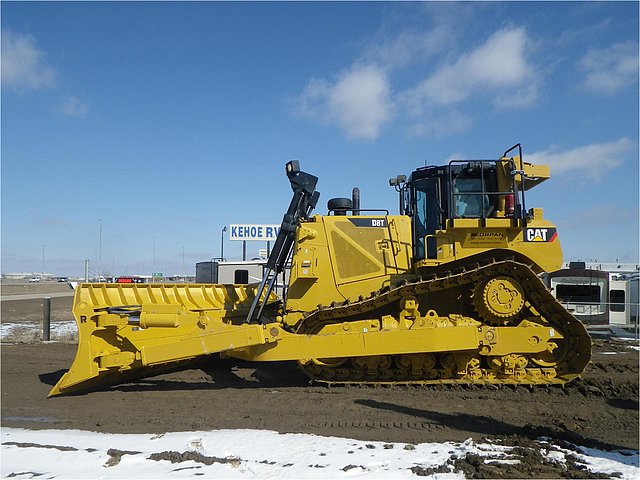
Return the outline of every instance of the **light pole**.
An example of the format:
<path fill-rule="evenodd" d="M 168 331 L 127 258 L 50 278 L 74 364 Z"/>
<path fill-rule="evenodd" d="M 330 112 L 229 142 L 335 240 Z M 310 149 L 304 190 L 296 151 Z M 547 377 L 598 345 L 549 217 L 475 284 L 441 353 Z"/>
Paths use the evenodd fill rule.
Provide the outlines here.
<path fill-rule="evenodd" d="M 154 235 L 153 240 L 153 249 L 152 268 L 152 283 L 156 282 L 155 281 L 155 271 L 156 267 L 155 263 L 156 259 L 156 238 Z"/>
<path fill-rule="evenodd" d="M 100 278 L 101 276 L 101 263 L 102 243 L 102 220 L 100 217 L 99 222 L 99 241 L 98 262 L 98 282 L 102 281 L 101 280 Z"/>
<path fill-rule="evenodd" d="M 221 233 L 221 253 L 220 258 L 221 256 L 221 261 L 224 261 L 224 234 L 227 230 L 227 226 L 224 226 Z"/>

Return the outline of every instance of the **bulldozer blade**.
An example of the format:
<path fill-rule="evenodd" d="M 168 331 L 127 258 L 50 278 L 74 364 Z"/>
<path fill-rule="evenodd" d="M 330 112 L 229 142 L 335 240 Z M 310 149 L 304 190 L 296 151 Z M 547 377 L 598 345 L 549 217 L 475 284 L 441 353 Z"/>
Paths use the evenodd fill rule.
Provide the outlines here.
<path fill-rule="evenodd" d="M 73 304 L 73 312 L 78 330 L 78 344 L 75 358 L 70 368 L 50 391 L 49 396 L 71 393 L 160 374 L 189 366 L 204 355 L 276 341 L 277 330 L 267 330 L 265 326 L 244 323 L 256 293 L 258 285 L 180 284 L 82 284 L 76 288 Z M 268 298 L 266 316 L 277 306 L 277 297 L 273 294 Z"/>

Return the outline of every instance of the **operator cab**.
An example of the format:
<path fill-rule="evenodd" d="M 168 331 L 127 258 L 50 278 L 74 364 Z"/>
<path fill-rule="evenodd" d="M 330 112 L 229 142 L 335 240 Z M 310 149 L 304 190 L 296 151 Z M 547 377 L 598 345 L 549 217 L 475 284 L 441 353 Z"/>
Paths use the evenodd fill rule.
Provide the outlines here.
<path fill-rule="evenodd" d="M 412 217 L 413 249 L 414 260 L 431 259 L 437 258 L 436 231 L 454 227 L 456 219 L 480 219 L 480 226 L 488 218 L 522 218 L 524 210 L 524 193 L 515 177 L 521 174 L 523 168 L 517 169 L 515 160 L 505 156 L 498 160 L 453 160 L 444 166 L 428 166 L 414 170 L 407 181 L 401 176 L 390 180 L 390 184 L 400 193 L 400 213 Z"/>

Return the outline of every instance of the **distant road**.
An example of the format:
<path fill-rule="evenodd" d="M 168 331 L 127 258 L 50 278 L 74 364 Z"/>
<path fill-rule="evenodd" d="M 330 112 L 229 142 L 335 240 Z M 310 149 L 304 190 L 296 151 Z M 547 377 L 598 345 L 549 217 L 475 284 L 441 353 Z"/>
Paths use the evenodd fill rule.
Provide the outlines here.
<path fill-rule="evenodd" d="M 72 297 L 74 294 L 73 290 L 68 292 L 56 293 L 43 293 L 27 294 L 5 295 L 0 297 L 0 301 L 5 301 L 28 300 L 34 300 L 41 299 L 47 297 L 55 298 L 64 297 Z"/>
<path fill-rule="evenodd" d="M 74 291 L 67 282 L 57 282 L 47 281 L 32 283 L 25 280 L 21 281 L 2 281 L 0 284 L 0 301 L 28 300 L 41 299 L 45 297 L 59 297 L 72 296 Z"/>

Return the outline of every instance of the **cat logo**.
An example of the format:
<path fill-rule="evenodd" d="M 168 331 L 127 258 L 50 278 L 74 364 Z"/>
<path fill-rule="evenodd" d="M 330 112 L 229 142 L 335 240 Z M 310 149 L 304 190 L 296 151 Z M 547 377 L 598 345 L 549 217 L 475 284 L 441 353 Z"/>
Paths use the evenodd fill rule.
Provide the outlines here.
<path fill-rule="evenodd" d="M 524 242 L 553 242 L 557 237 L 557 232 L 556 228 L 526 228 L 524 232 Z"/>

